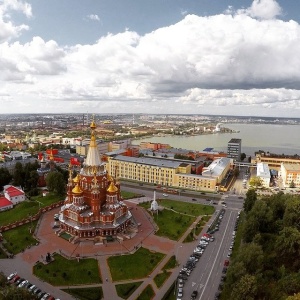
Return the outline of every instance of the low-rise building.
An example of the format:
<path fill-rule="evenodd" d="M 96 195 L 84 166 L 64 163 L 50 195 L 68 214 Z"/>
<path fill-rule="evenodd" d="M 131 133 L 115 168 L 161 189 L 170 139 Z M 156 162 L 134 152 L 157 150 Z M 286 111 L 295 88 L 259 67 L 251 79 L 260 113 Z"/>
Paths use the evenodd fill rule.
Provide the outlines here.
<path fill-rule="evenodd" d="M 264 187 L 268 188 L 270 185 L 271 174 L 270 171 L 268 164 L 264 163 L 257 163 L 257 177 L 259 177 L 261 179 L 263 187 Z"/>
<path fill-rule="evenodd" d="M 10 200 L 3 196 L 0 196 L 0 211 L 4 211 L 10 209 L 14 208 L 13 207 L 13 203 Z"/>
<path fill-rule="evenodd" d="M 15 205 L 25 200 L 25 194 L 23 190 L 14 186 L 10 185 L 6 185 L 8 186 L 4 186 L 4 196 Z"/>
<path fill-rule="evenodd" d="M 299 188 L 300 186 L 300 164 L 292 164 L 282 163 L 281 166 L 281 174 L 282 182 L 285 187 L 290 187 L 292 184 L 293 183 L 295 188 L 296 187 Z"/>

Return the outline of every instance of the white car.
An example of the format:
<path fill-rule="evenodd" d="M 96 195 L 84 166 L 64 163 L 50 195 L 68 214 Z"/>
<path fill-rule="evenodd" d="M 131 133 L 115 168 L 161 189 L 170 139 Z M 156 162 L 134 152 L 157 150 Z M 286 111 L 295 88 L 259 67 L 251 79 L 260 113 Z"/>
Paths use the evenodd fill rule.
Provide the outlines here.
<path fill-rule="evenodd" d="M 165 197 L 169 197 L 167 196 L 169 195 L 164 193 L 163 196 Z"/>

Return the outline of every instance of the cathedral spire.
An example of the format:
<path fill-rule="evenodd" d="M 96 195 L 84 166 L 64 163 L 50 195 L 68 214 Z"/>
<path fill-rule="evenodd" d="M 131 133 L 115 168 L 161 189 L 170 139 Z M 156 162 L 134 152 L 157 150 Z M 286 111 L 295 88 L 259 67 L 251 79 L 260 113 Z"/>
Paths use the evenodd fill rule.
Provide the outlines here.
<path fill-rule="evenodd" d="M 91 130 L 91 139 L 89 148 L 87 156 L 85 163 L 88 166 L 97 166 L 101 165 L 101 160 L 98 149 L 95 135 L 96 123 L 95 125 L 94 116 L 92 122 L 90 126 Z"/>

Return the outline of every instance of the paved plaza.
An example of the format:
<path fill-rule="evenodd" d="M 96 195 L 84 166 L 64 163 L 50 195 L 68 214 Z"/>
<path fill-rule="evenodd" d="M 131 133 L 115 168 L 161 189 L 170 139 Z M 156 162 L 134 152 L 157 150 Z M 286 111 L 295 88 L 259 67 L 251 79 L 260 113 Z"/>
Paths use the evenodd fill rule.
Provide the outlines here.
<path fill-rule="evenodd" d="M 159 237 L 154 234 L 157 229 L 148 213 L 136 204 L 140 201 L 150 200 L 141 198 L 131 201 L 125 201 L 130 208 L 135 220 L 139 225 L 136 234 L 130 239 L 126 239 L 122 242 L 115 241 L 104 244 L 100 243 L 96 244 L 89 240 L 83 240 L 82 242 L 75 244 L 70 243 L 57 235 L 52 227 L 54 222 L 53 215 L 59 212 L 58 208 L 43 214 L 36 230 L 36 236 L 40 243 L 15 256 L 15 259 L 4 259 L 0 260 L 0 269 L 7 274 L 16 271 L 23 277 L 47 292 L 52 293 L 55 297 L 66 300 L 73 299 L 70 295 L 60 290 L 63 288 L 70 288 L 65 286 L 55 287 L 44 282 L 32 275 L 32 267 L 38 261 L 44 260 L 47 253 L 59 253 L 69 258 L 74 258 L 78 255 L 81 257 L 92 257 L 98 260 L 99 267 L 103 281 L 102 284 L 91 286 L 102 286 L 104 295 L 104 299 L 121 299 L 116 295 L 115 285 L 119 282 L 112 282 L 110 272 L 107 263 L 107 258 L 112 255 L 133 253 L 137 249 L 142 246 L 150 250 L 166 254 L 165 257 L 151 274 L 147 278 L 141 279 L 143 282 L 129 299 L 136 299 L 147 285 L 151 284 L 156 294 L 155 299 L 161 299 L 167 289 L 177 276 L 178 272 L 176 271 L 170 276 L 165 285 L 158 290 L 153 280 L 156 274 L 160 272 L 162 268 L 172 255 L 177 254 L 179 259 L 186 257 L 183 252 L 190 253 L 194 243 L 185 244 L 184 251 L 177 251 L 182 248 L 182 242 L 191 229 L 188 230 L 179 241 L 173 241 L 166 238 Z"/>

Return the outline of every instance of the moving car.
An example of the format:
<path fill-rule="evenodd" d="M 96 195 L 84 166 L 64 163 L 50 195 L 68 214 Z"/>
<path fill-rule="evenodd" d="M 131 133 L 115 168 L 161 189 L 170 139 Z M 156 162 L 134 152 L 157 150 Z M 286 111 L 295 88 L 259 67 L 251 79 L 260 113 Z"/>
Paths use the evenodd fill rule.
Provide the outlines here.
<path fill-rule="evenodd" d="M 198 294 L 198 291 L 194 290 L 191 295 L 191 300 L 197 299 L 196 298 Z"/>

